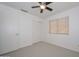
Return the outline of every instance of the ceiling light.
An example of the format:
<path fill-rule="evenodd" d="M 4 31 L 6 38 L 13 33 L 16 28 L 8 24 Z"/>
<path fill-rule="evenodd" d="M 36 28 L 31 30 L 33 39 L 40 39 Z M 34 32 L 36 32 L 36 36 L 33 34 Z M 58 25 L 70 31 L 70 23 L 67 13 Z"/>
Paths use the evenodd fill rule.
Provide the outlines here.
<path fill-rule="evenodd" d="M 40 5 L 41 10 L 42 9 L 45 9 L 47 7 L 44 5 Z"/>

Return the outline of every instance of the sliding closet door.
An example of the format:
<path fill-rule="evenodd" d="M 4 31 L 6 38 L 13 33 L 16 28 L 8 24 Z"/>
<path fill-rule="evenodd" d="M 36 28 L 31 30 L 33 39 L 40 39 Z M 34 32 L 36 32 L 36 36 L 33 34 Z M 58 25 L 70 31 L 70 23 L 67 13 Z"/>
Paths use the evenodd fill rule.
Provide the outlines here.
<path fill-rule="evenodd" d="M 21 16 L 19 20 L 17 21 L 19 21 L 18 24 L 19 37 L 19 46 L 20 48 L 25 47 L 31 44 L 32 42 L 32 20 L 31 16 L 27 14 L 21 13 L 20 16 Z"/>
<path fill-rule="evenodd" d="M 17 37 L 18 39 L 17 34 L 17 21 L 18 23 L 17 19 L 17 15 L 16 11 L 13 10 L 13 9 L 0 5 L 0 54 L 5 53 L 11 51 L 16 50 L 17 46 L 18 46 L 18 42 Z"/>

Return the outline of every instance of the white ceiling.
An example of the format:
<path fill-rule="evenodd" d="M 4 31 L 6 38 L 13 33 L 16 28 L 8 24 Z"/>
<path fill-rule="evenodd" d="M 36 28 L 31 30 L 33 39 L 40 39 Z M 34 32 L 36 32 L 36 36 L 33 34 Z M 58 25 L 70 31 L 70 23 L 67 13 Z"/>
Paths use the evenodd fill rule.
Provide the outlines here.
<path fill-rule="evenodd" d="M 47 10 L 43 10 L 45 11 L 42 13 L 40 13 L 40 8 L 31 9 L 33 8 L 30 7 L 40 5 L 36 2 L 0 2 L 3 4 L 7 5 L 16 9 L 20 9 L 18 10 L 25 9 L 27 11 L 29 11 L 27 12 L 31 14 L 45 19 L 46 18 L 50 17 L 52 15 L 65 11 L 74 7 L 79 6 L 79 2 L 55 2 L 48 5 L 49 7 L 55 9 L 51 12 Z"/>

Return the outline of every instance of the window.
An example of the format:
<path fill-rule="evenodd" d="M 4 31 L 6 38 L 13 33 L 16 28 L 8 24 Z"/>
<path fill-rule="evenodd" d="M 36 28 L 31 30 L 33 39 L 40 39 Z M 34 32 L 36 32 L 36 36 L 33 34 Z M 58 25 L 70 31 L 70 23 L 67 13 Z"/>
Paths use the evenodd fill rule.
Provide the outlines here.
<path fill-rule="evenodd" d="M 49 33 L 58 34 L 68 34 L 69 32 L 69 17 L 67 16 L 62 18 L 49 21 Z"/>

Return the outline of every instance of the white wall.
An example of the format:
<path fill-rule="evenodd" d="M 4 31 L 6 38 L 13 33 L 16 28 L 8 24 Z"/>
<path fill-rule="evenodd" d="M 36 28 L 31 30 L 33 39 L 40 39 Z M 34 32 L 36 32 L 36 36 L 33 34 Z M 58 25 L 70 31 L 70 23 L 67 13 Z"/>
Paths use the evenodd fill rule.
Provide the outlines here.
<path fill-rule="evenodd" d="M 47 19 L 47 20 L 42 23 L 44 23 L 43 26 L 43 32 L 44 38 L 43 36 L 44 41 L 52 44 L 55 44 L 62 47 L 73 50 L 79 52 L 79 6 L 74 8 L 73 8 L 64 12 L 54 15 L 53 15 Z M 49 34 L 48 31 L 48 24 L 49 20 L 52 20 L 58 18 L 64 17 L 65 16 L 69 16 L 69 35 L 57 34 Z"/>
<path fill-rule="evenodd" d="M 32 44 L 32 43 L 40 41 L 41 33 L 41 29 L 40 31 L 41 26 L 40 28 L 41 24 L 41 19 L 35 16 L 22 12 L 18 10 L 16 10 L 7 6 L 3 5 L 0 5 L 0 54 L 1 54 L 15 50 L 19 48 L 21 48 Z M 35 29 L 37 30 L 34 30 Z M 35 36 L 36 35 L 38 36 Z"/>

